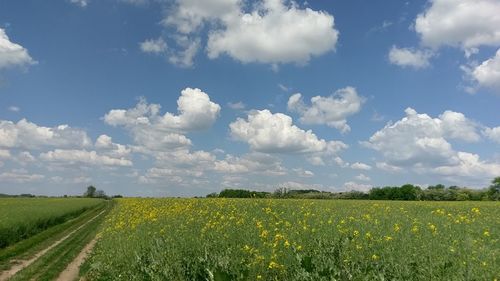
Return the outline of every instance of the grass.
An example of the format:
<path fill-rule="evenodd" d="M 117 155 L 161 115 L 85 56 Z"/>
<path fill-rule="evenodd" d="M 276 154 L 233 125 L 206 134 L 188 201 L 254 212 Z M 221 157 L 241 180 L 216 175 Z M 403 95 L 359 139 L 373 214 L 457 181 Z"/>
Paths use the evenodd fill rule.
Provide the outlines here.
<path fill-rule="evenodd" d="M 0 249 L 4 248 L 12 244 L 30 237 L 52 226 L 60 224 L 81 214 L 86 210 L 93 208 L 103 201 L 99 199 L 77 198 L 0 198 L 0 214 L 3 214 L 0 218 Z"/>
<path fill-rule="evenodd" d="M 94 208 L 87 210 L 82 214 L 75 218 L 49 228 L 33 236 L 0 250 L 0 271 L 9 269 L 11 265 L 10 260 L 24 260 L 29 258 L 29 257 L 46 248 L 72 231 L 89 219 L 93 217 L 103 210 L 106 206 L 105 202 L 102 202 Z"/>
<path fill-rule="evenodd" d="M 374 280 L 494 280 L 500 278 L 500 202 L 428 202 L 301 200 L 217 199 L 121 199 L 106 220 L 102 236 L 84 267 L 88 280 Z"/>
<path fill-rule="evenodd" d="M 74 228 L 85 224 L 83 227 L 37 260 L 31 265 L 17 273 L 11 280 L 53 280 L 66 268 L 69 263 L 73 261 L 80 252 L 95 236 L 99 227 L 107 213 L 112 207 L 112 203 L 108 202 L 105 207 L 98 210 L 90 215 L 85 216 L 85 219 L 75 226 Z M 105 212 L 95 219 L 89 222 L 89 219 L 94 217 L 96 213 L 100 213 L 104 208 Z"/>

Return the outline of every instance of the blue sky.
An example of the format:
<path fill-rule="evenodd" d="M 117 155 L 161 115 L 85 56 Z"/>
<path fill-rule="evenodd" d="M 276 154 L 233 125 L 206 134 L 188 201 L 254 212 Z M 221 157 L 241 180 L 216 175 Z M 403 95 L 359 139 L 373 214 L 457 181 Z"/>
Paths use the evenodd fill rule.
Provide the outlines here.
<path fill-rule="evenodd" d="M 316 1 L 174 0 L 166 1 L 132 0 L 76 0 L 43 2 L 6 0 L 0 3 L 0 193 L 79 194 L 90 183 L 109 193 L 139 196 L 181 196 L 202 195 L 228 187 L 271 190 L 279 186 L 339 191 L 346 190 L 367 190 L 371 187 L 412 183 L 423 186 L 440 183 L 478 188 L 486 187 L 493 177 L 500 176 L 500 21 L 500 3 L 494 0 L 370 1 Z"/>

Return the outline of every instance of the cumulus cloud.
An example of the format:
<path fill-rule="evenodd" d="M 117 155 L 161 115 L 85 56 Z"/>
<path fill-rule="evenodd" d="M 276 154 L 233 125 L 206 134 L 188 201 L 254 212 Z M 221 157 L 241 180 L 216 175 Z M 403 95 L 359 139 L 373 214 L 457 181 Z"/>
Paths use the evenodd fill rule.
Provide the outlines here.
<path fill-rule="evenodd" d="M 19 67 L 28 66 L 36 63 L 29 54 L 27 49 L 20 45 L 11 41 L 7 35 L 4 29 L 0 28 L 0 69 L 16 66 L 21 66 Z"/>
<path fill-rule="evenodd" d="M 423 50 L 417 50 L 409 48 L 399 48 L 393 45 L 389 52 L 389 61 L 393 64 L 403 67 L 411 67 L 416 69 L 425 68 L 429 66 L 429 59 L 433 56 L 433 52 L 427 50 L 421 51 Z"/>
<path fill-rule="evenodd" d="M 500 45 L 500 17 L 498 16 L 500 9 L 500 2 L 496 0 L 431 0 L 431 5 L 422 13 L 417 16 L 415 23 L 415 30 L 419 35 L 423 44 L 434 48 L 445 45 L 459 47 L 466 49 L 478 47 L 483 45 L 496 46 Z"/>
<path fill-rule="evenodd" d="M 13 171 L 9 172 L 6 172 L 0 173 L 0 182 L 4 182 L 17 183 L 21 184 L 26 183 L 38 182 L 44 179 L 45 177 L 44 175 L 38 174 L 33 174 L 29 173 L 26 171 Z"/>
<path fill-rule="evenodd" d="M 123 157 L 119 158 L 115 158 L 107 155 L 98 154 L 96 151 L 78 150 L 72 149 L 68 150 L 64 149 L 54 149 L 56 150 L 45 152 L 40 154 L 40 159 L 50 162 L 56 162 L 68 164 L 87 164 L 92 165 L 115 166 L 132 166 L 132 162 L 130 160 Z"/>
<path fill-rule="evenodd" d="M 244 63 L 255 62 L 276 64 L 283 63 L 306 63 L 311 57 L 321 55 L 334 49 L 338 38 L 338 32 L 335 28 L 333 16 L 324 11 L 315 11 L 309 8 L 300 8 L 296 3 L 279 0 L 263 0 L 254 5 L 246 5 L 245 1 L 235 0 L 208 0 L 204 1 L 176 0 L 174 7 L 163 22 L 167 27 L 171 26 L 175 27 L 178 33 L 192 36 L 201 30 L 204 26 L 208 26 L 208 40 L 206 48 L 209 58 L 217 58 L 222 54 L 226 54 L 235 59 Z"/>
<path fill-rule="evenodd" d="M 371 179 L 370 177 L 365 175 L 361 173 L 362 174 L 360 174 L 355 177 L 357 180 L 364 181 L 370 181 Z"/>
<path fill-rule="evenodd" d="M 257 152 L 253 152 L 244 155 L 240 157 L 231 155 L 226 155 L 225 160 L 220 160 L 215 162 L 214 169 L 215 171 L 227 174 L 259 174 L 277 176 L 285 175 L 287 170 L 283 167 L 280 159 L 271 155 Z"/>
<path fill-rule="evenodd" d="M 437 118 L 432 118 L 426 114 L 418 114 L 413 108 L 406 108 L 406 117 L 393 124 L 387 124 L 383 129 L 378 131 L 370 137 L 369 141 L 364 143 L 367 146 L 381 152 L 387 160 L 388 164 L 399 166 L 419 164 L 450 164 L 457 160 L 455 158 L 455 153 L 446 138 L 455 139 L 471 142 L 478 141 L 480 137 L 473 122 L 468 119 L 461 113 L 450 111 L 446 111 Z"/>
<path fill-rule="evenodd" d="M 353 169 L 360 170 L 370 170 L 373 168 L 369 165 L 364 163 L 358 162 L 356 162 L 352 164 L 349 166 Z"/>
<path fill-rule="evenodd" d="M 476 91 L 479 87 L 492 89 L 492 90 L 500 94 L 500 49 L 498 49 L 494 57 L 491 58 L 484 61 L 479 65 L 473 68 L 474 69 L 464 68 L 469 78 L 475 83 L 475 87 L 471 90 Z"/>
<path fill-rule="evenodd" d="M 184 133 L 208 129 L 215 122 L 219 115 L 221 107 L 217 104 L 211 101 L 208 95 L 199 89 L 186 88 L 182 92 L 177 102 L 179 114 L 177 115 L 168 112 L 163 115 L 159 114 L 161 106 L 157 104 L 149 104 L 142 98 L 135 108 L 125 110 L 121 109 L 114 109 L 108 112 L 104 117 L 104 121 L 108 124 L 114 126 L 122 126 L 129 130 L 134 139 L 135 143 L 146 149 L 153 150 L 171 149 L 179 147 L 185 147 L 191 145 L 191 141 L 182 134 Z"/>
<path fill-rule="evenodd" d="M 289 98 L 287 106 L 289 111 L 296 112 L 300 115 L 300 122 L 307 124 L 322 124 L 339 129 L 343 133 L 350 131 L 346 118 L 360 111 L 364 99 L 357 94 L 355 88 L 351 87 L 347 87 L 336 91 L 333 95 L 327 97 L 317 96 L 311 98 L 311 105 L 307 105 L 303 102 L 302 95 L 299 93 L 293 95 Z"/>
<path fill-rule="evenodd" d="M 143 52 L 148 53 L 159 54 L 165 52 L 167 49 L 167 45 L 165 41 L 160 37 L 161 38 L 153 39 L 149 39 L 144 41 L 139 44 L 140 48 Z"/>
<path fill-rule="evenodd" d="M 297 168 L 292 170 L 300 177 L 309 178 L 314 176 L 314 173 L 312 171 L 303 169 L 304 168 Z"/>
<path fill-rule="evenodd" d="M 106 135 L 100 135 L 97 139 L 95 143 L 95 148 L 102 150 L 105 154 L 109 156 L 118 158 L 127 157 L 131 154 L 131 149 L 125 145 L 120 144 L 112 142 L 112 138 Z"/>
<path fill-rule="evenodd" d="M 450 111 L 446 111 L 437 118 L 432 118 L 426 114 L 418 114 L 415 110 L 407 108 L 405 117 L 393 124 L 389 123 L 370 137 L 369 141 L 363 143 L 364 145 L 380 152 L 385 160 L 376 164 L 379 169 L 394 172 L 410 169 L 419 173 L 434 174 L 445 176 L 450 176 L 455 172 L 455 178 L 484 181 L 499 171 L 500 164 L 480 160 L 478 155 L 454 150 L 448 140 L 453 139 L 469 142 L 475 142 L 481 139 L 477 131 L 480 126 L 469 120 L 461 113 Z"/>
<path fill-rule="evenodd" d="M 491 140 L 496 142 L 499 143 L 500 143 L 500 125 L 499 127 L 489 128 L 485 128 L 483 132 L 483 134 Z"/>
<path fill-rule="evenodd" d="M 326 153 L 333 154 L 347 147 L 344 143 L 337 141 L 327 141 L 320 139 L 310 130 L 306 131 L 301 129 L 294 125 L 291 117 L 281 113 L 272 113 L 268 110 L 256 110 L 249 113 L 247 119 L 238 118 L 236 121 L 230 124 L 230 128 L 231 134 L 234 138 L 248 143 L 251 149 L 258 152 L 273 153 Z"/>
<path fill-rule="evenodd" d="M 22 119 L 16 123 L 12 122 L 12 121 L 0 120 L 0 147 L 13 148 L 37 149 L 43 147 L 58 147 L 71 148 L 78 147 L 78 148 L 90 146 L 91 142 L 85 131 L 73 128 L 67 125 L 60 125 L 52 128 L 40 126 L 25 119 Z"/>
<path fill-rule="evenodd" d="M 349 181 L 344 183 L 344 189 L 350 191 L 360 191 L 365 192 L 369 191 L 372 187 L 372 185 L 370 184 L 363 184 L 352 181 Z"/>

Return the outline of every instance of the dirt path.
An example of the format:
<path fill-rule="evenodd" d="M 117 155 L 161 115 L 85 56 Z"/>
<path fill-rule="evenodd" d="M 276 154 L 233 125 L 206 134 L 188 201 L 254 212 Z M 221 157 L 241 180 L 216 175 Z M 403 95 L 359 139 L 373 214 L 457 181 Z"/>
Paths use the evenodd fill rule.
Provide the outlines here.
<path fill-rule="evenodd" d="M 0 273 L 0 281 L 5 281 L 12 277 L 18 272 L 27 267 L 33 263 L 39 258 L 58 245 L 67 239 L 72 235 L 92 221 L 101 215 L 106 211 L 104 210 L 77 228 L 48 247 L 41 251 L 35 254 L 31 259 L 27 260 L 15 261 L 19 263 L 12 266 L 10 269 Z"/>
<path fill-rule="evenodd" d="M 56 280 L 57 281 L 71 281 L 75 280 L 79 277 L 79 273 L 80 267 L 86 259 L 87 257 L 91 252 L 97 241 L 97 238 L 94 238 L 93 240 L 86 245 L 75 259 L 69 264 L 65 270 L 61 272 L 61 273 Z"/>

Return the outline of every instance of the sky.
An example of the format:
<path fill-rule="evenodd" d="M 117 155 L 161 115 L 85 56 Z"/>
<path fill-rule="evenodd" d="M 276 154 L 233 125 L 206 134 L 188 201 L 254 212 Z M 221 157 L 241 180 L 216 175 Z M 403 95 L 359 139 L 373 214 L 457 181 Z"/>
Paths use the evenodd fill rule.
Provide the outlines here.
<path fill-rule="evenodd" d="M 280 187 L 331 191 L 368 190 L 373 187 L 410 183 L 423 186 L 438 184 L 485 188 L 500 171 L 500 0 L 363 1 L 211 0 L 81 0 L 31 1 L 1 0 L 0 5 L 0 193 L 18 194 L 79 195 L 91 184 L 109 194 L 132 196 L 202 196 L 228 187 L 270 191 Z"/>

